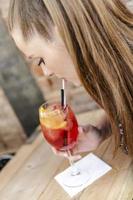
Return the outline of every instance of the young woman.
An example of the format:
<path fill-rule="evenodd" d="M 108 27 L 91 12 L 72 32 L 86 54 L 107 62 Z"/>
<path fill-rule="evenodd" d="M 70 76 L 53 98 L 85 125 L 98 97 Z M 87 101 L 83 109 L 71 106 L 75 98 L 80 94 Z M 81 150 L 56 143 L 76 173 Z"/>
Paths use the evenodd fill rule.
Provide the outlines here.
<path fill-rule="evenodd" d="M 98 147 L 100 143 L 112 133 L 115 135 L 115 151 L 121 146 L 125 153 L 127 153 L 133 156 L 133 15 L 126 7 L 122 1 L 118 0 L 33 0 L 29 1 L 25 0 L 11 0 L 9 15 L 9 29 L 15 42 L 20 50 L 24 53 L 26 57 L 41 66 L 45 74 L 51 76 L 53 74 L 60 78 L 64 78 L 67 80 L 72 82 L 77 85 L 83 85 L 87 91 L 100 106 L 100 107 L 104 109 L 106 114 L 96 127 L 89 125 L 84 128 L 80 129 L 79 141 L 76 147 L 73 151 L 73 154 L 93 150 Z"/>

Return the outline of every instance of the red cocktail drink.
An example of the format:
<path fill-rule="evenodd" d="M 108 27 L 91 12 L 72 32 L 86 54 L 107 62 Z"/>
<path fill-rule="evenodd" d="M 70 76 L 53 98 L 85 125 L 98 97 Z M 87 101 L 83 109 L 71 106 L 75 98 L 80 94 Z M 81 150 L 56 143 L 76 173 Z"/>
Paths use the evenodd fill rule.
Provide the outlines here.
<path fill-rule="evenodd" d="M 67 176 L 63 182 L 65 186 L 72 187 L 78 187 L 82 185 L 87 182 L 89 178 L 88 173 L 82 171 L 74 166 L 74 164 L 72 160 L 71 150 L 76 144 L 78 133 L 78 124 L 75 116 L 73 112 L 70 107 L 71 106 L 65 105 L 67 106 L 63 106 L 59 103 L 51 103 L 47 102 L 42 105 L 39 109 L 39 117 L 42 130 L 44 136 L 48 143 L 52 146 L 57 150 L 61 151 L 65 151 L 67 153 L 69 161 L 71 166 L 71 170 L 69 171 Z"/>
<path fill-rule="evenodd" d="M 68 105 L 64 108 L 59 104 L 57 103 L 49 105 L 45 104 L 44 104 L 40 107 L 39 112 L 40 118 L 40 122 L 43 134 L 48 143 L 54 147 L 58 150 L 60 150 L 64 151 L 72 149 L 76 143 L 77 138 L 78 134 L 78 124 L 75 116 L 73 112 L 69 106 Z"/>

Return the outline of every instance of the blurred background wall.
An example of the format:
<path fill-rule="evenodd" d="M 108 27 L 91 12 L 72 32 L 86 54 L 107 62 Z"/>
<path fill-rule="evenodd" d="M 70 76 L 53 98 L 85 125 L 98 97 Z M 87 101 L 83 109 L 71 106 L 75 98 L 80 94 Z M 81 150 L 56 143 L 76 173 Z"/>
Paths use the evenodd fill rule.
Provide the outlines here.
<path fill-rule="evenodd" d="M 30 71 L 30 68 L 28 68 L 26 63 L 17 49 L 14 43 L 9 34 L 4 20 L 0 14 L 0 73 L 0 91 L 1 96 L 0 113 L 0 147 L 8 149 L 17 148 L 25 141 L 26 137 L 30 136 L 38 124 L 38 108 L 40 104 L 44 101 L 44 99 L 39 87 L 36 82 Z"/>

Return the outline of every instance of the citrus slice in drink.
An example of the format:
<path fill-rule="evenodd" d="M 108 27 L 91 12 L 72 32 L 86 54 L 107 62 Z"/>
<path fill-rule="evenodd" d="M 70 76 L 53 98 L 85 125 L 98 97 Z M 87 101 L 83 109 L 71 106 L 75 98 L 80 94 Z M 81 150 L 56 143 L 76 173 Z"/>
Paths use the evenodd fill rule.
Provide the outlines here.
<path fill-rule="evenodd" d="M 66 127 L 67 123 L 68 122 L 64 120 L 64 114 L 58 109 L 53 110 L 47 109 L 45 109 L 41 107 L 39 111 L 40 115 L 40 120 L 41 124 L 45 126 L 46 128 L 55 129 L 61 129 Z"/>

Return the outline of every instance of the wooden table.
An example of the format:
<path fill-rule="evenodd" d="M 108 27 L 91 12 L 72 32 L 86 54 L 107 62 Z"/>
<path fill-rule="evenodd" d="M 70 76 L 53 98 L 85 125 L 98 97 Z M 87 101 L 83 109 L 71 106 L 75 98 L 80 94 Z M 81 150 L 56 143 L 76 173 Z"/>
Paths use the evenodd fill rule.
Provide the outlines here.
<path fill-rule="evenodd" d="M 68 161 L 65 159 L 54 155 L 49 146 L 44 142 L 43 138 L 40 134 L 39 137 L 31 144 L 27 144 L 22 147 L 14 158 L 4 169 L 0 174 L 0 200 L 67 200 L 71 199 L 54 179 L 54 176 L 68 167 Z M 83 191 L 74 199 L 85 200 L 133 200 L 133 163 L 131 158 L 119 151 L 114 159 L 112 155 L 113 147 L 113 142 L 112 138 L 107 139 L 94 153 L 114 168 L 102 177 L 89 186 Z M 99 117 L 102 113 L 102 111 L 98 110 L 90 113 L 84 113 L 77 116 L 80 124 L 85 124 L 89 122 L 93 124 L 97 121 Z"/>

